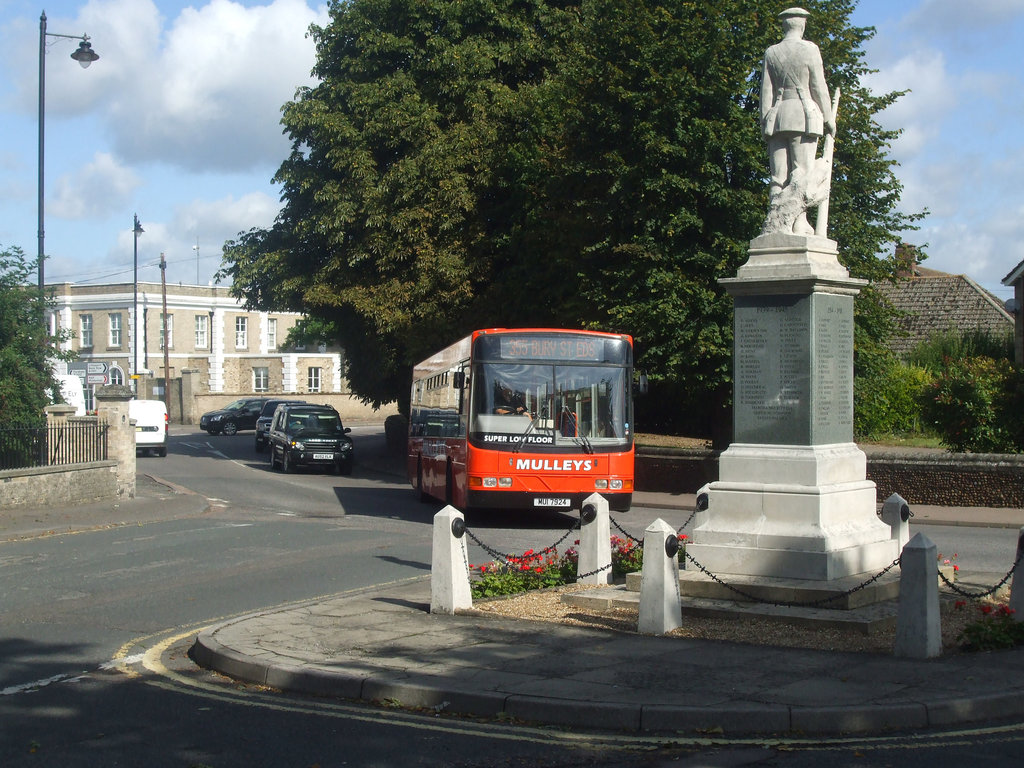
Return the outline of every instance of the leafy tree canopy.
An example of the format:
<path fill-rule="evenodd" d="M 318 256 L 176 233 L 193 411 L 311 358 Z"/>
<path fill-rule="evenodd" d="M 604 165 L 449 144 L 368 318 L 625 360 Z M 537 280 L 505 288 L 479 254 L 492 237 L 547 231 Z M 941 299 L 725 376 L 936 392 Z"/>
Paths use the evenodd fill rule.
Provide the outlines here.
<path fill-rule="evenodd" d="M 353 391 L 374 404 L 405 398 L 411 365 L 475 327 L 534 325 L 600 328 L 634 335 L 652 381 L 668 382 L 697 402 L 723 402 L 730 375 L 732 303 L 716 280 L 734 276 L 767 211 L 767 158 L 758 125 L 760 61 L 767 46 L 780 40 L 777 4 L 758 0 L 584 0 L 353 0 L 332 3 L 330 25 L 314 28 L 319 85 L 301 90 L 284 109 L 283 123 L 293 147 L 275 177 L 283 186 L 283 209 L 272 228 L 252 231 L 225 245 L 224 275 L 252 309 L 305 311 L 312 329 L 345 346 Z M 851 0 L 813 1 L 807 37 L 821 46 L 830 88 L 842 87 L 830 223 L 842 260 L 853 276 L 880 280 L 893 275 L 893 260 L 876 258 L 915 218 L 896 211 L 901 188 L 886 150 L 896 134 L 881 129 L 874 116 L 900 94 L 873 95 L 860 83 L 867 70 L 861 48 L 873 30 L 850 26 Z M 875 303 L 858 338 L 875 345 L 887 328 Z"/>
<path fill-rule="evenodd" d="M 59 397 L 59 388 L 53 376 L 52 361 L 62 355 L 55 350 L 54 339 L 48 336 L 45 329 L 45 313 L 47 302 L 30 280 L 35 276 L 36 265 L 27 261 L 22 249 L 16 247 L 0 250 L 0 423 L 8 424 L 40 421 L 43 414 L 43 408 Z"/>

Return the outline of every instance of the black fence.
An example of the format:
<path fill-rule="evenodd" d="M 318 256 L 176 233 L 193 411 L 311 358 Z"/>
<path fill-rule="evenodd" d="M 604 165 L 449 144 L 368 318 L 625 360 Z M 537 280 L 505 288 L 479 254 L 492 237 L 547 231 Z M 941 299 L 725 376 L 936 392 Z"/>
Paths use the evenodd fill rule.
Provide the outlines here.
<path fill-rule="evenodd" d="M 63 465 L 104 460 L 108 459 L 108 424 L 95 421 L 71 422 L 61 425 L 17 425 L 0 428 L 0 470 L 17 469 Z"/>

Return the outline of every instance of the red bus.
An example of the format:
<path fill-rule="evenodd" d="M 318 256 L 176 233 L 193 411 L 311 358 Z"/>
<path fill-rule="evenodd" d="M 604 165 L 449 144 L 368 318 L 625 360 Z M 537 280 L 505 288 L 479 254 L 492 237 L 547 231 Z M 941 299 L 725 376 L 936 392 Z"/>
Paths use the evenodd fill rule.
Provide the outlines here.
<path fill-rule="evenodd" d="M 407 461 L 408 478 L 422 499 L 433 498 L 461 508 L 530 508 L 577 509 L 594 491 L 603 494 L 613 510 L 628 511 L 632 501 L 634 470 L 632 395 L 633 345 L 630 336 L 587 331 L 542 329 L 480 329 L 415 366 L 413 375 Z"/>

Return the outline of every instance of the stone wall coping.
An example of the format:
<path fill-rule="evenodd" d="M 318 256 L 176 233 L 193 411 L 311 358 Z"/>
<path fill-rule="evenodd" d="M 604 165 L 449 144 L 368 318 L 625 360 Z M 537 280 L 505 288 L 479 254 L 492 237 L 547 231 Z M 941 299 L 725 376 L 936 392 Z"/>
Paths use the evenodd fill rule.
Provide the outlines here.
<path fill-rule="evenodd" d="M 0 480 L 10 478 L 39 476 L 95 469 L 118 466 L 118 461 L 109 459 L 92 462 L 86 462 L 38 467 L 32 467 L 4 470 L 0 470 Z"/>

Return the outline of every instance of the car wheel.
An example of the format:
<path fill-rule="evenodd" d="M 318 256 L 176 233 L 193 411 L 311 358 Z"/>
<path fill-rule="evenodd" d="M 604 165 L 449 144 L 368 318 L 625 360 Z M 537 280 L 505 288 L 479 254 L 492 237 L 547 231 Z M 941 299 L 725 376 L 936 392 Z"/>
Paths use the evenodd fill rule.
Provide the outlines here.
<path fill-rule="evenodd" d="M 237 424 L 233 421 L 228 421 L 223 424 L 222 431 L 224 435 L 232 436 L 237 433 Z"/>
<path fill-rule="evenodd" d="M 350 459 L 338 463 L 337 468 L 339 474 L 346 475 L 351 475 L 353 468 L 353 461 Z"/>
<path fill-rule="evenodd" d="M 281 463 L 282 471 L 285 473 L 289 473 L 293 471 L 293 467 L 289 459 L 289 455 L 287 450 L 282 452 Z"/>
<path fill-rule="evenodd" d="M 262 452 L 264 448 L 264 444 L 260 440 L 256 440 L 255 443 L 255 450 L 257 453 Z"/>
<path fill-rule="evenodd" d="M 163 447 L 158 450 L 158 456 L 162 457 L 166 457 L 167 455 L 167 447 Z"/>

